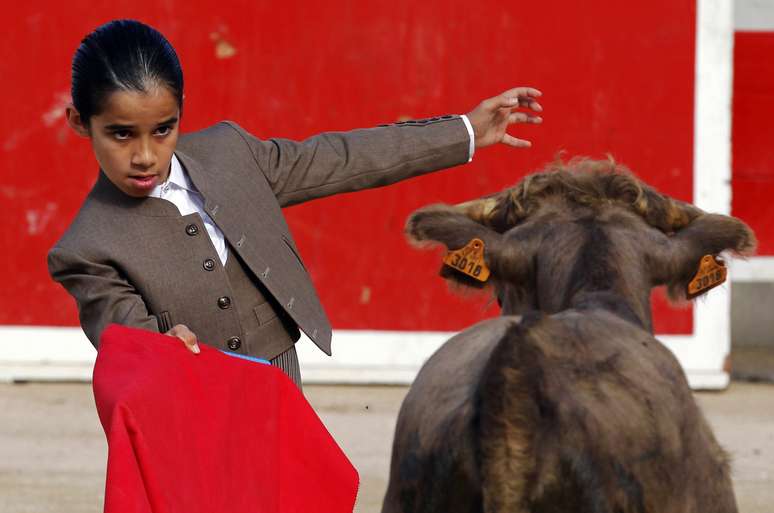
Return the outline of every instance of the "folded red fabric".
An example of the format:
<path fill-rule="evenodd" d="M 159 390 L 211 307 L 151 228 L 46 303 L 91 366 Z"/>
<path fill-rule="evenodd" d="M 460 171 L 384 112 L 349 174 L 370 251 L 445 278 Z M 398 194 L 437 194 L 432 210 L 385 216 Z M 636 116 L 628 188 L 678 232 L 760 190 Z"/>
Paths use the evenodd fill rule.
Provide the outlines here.
<path fill-rule="evenodd" d="M 142 330 L 112 325 L 103 333 L 93 375 L 93 389 L 98 412 L 109 446 L 104 513 L 227 513 L 352 512 L 357 492 L 358 474 L 295 385 L 277 367 L 232 357 L 201 344 L 201 353 L 195 356 L 176 339 Z"/>

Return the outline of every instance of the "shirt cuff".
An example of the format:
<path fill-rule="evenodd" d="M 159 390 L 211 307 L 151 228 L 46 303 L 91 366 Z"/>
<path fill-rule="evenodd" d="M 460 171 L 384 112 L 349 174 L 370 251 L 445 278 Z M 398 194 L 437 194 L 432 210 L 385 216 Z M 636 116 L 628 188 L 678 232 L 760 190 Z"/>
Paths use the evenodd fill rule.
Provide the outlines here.
<path fill-rule="evenodd" d="M 470 140 L 469 147 L 469 156 L 468 163 L 472 160 L 475 150 L 475 138 L 472 126 L 467 116 L 463 114 L 459 117 L 461 117 L 465 125 L 469 135 Z"/>

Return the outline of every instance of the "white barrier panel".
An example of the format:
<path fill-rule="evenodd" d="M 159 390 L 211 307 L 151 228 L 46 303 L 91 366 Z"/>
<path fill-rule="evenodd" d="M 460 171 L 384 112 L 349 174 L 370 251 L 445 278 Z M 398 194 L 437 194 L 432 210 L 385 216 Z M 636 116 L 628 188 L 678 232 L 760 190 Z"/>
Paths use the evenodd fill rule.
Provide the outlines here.
<path fill-rule="evenodd" d="M 297 345 L 304 383 L 373 384 L 410 384 L 423 364 L 453 333 L 431 332 L 406 332 L 339 330 L 333 336 L 334 357 L 328 357 L 304 337 Z M 4 382 L 33 380 L 46 381 L 59 381 L 64 380 L 89 381 L 91 377 L 96 351 L 79 328 L 2 327 L 0 331 L 0 381 Z M 725 355 L 722 351 L 708 351 L 689 336 L 658 336 L 674 352 L 686 371 L 692 387 L 706 389 L 725 388 L 728 383 L 728 375 L 717 370 L 722 368 Z M 697 311 L 709 306 L 700 305 Z"/>

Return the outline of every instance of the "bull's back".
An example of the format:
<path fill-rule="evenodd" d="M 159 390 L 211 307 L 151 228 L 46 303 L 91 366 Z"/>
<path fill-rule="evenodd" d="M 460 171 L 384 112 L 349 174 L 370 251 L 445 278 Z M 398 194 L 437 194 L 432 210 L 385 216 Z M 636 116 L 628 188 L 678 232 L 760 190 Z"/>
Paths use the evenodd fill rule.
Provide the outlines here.
<path fill-rule="evenodd" d="M 646 331 L 605 311 L 564 312 L 512 328 L 492 353 L 484 373 L 477 400 L 479 406 L 483 494 L 486 511 L 518 511 L 520 506 L 534 512 L 568 510 L 637 512 L 735 511 L 724 455 L 713 438 L 694 401 L 683 372 L 674 356 Z"/>

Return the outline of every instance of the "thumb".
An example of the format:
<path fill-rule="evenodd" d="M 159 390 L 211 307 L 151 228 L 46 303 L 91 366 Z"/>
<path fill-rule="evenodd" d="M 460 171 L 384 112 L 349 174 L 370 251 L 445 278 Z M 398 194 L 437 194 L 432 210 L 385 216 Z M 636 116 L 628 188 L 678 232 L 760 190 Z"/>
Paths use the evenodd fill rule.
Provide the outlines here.
<path fill-rule="evenodd" d="M 198 345 L 198 341 L 196 335 L 185 325 L 180 324 L 175 326 L 166 333 L 167 335 L 174 336 L 182 340 L 184 345 L 195 354 L 200 354 L 200 349 Z"/>
<path fill-rule="evenodd" d="M 191 337 L 185 337 L 179 336 L 189 350 L 196 354 L 200 354 L 200 349 L 198 345 L 198 342 L 193 333 L 188 332 L 191 334 Z"/>

